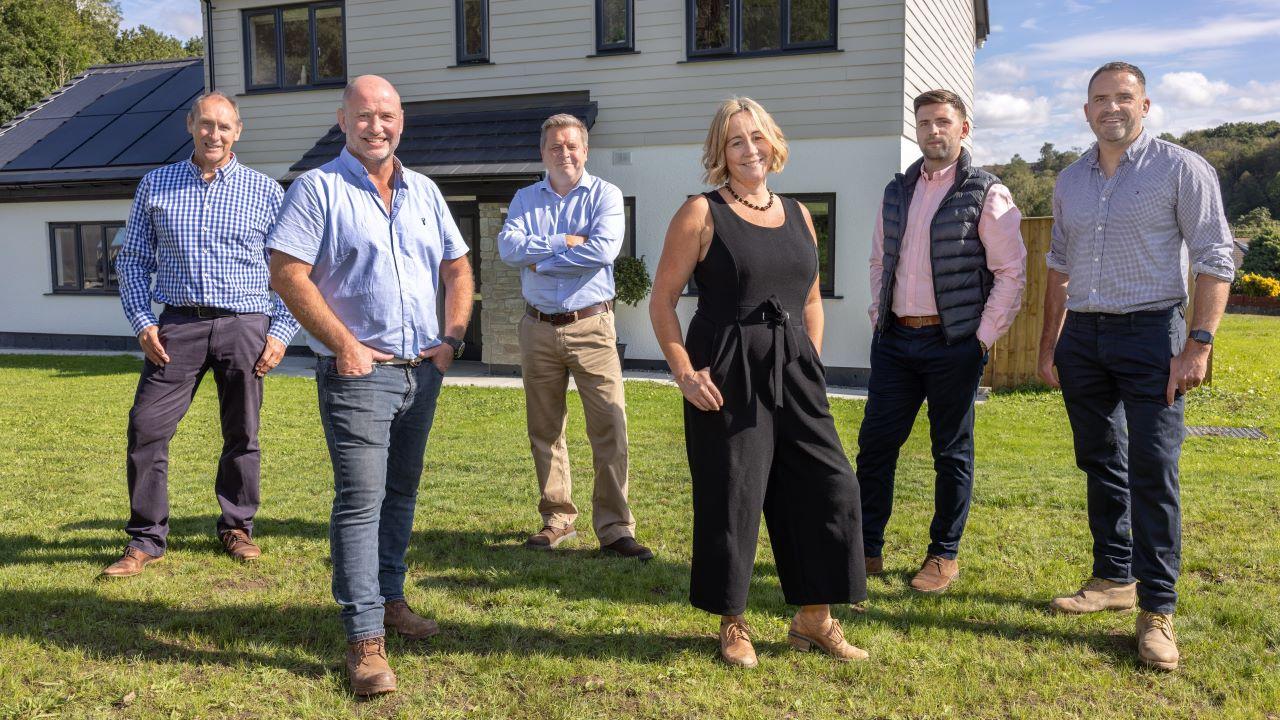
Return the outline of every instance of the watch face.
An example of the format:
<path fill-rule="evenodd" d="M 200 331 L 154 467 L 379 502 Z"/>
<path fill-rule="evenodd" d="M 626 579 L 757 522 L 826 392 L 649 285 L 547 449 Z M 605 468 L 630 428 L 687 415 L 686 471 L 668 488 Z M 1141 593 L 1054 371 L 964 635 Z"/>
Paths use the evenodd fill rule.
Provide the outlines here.
<path fill-rule="evenodd" d="M 1194 330 L 1188 334 L 1189 339 L 1190 339 L 1203 344 L 1213 344 L 1213 335 L 1205 330 Z"/>

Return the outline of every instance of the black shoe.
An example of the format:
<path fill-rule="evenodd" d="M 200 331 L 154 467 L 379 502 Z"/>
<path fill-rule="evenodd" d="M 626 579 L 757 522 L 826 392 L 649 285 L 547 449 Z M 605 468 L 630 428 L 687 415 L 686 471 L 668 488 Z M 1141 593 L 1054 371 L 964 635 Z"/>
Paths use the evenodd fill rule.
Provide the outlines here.
<path fill-rule="evenodd" d="M 633 558 L 643 561 L 651 560 L 655 554 L 648 548 L 637 542 L 633 537 L 625 536 L 607 545 L 602 545 L 601 548 L 604 552 L 627 558 Z"/>

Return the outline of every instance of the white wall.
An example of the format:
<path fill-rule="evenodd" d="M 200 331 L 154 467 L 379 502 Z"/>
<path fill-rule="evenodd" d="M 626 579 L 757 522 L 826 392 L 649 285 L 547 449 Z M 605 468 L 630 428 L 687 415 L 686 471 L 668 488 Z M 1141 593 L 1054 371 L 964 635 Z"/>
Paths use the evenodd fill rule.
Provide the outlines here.
<path fill-rule="evenodd" d="M 52 294 L 51 260 L 48 223 L 55 222 L 125 221 L 128 215 L 131 200 L 102 200 L 60 202 L 0 203 L 0 237 L 6 250 L 6 260 L 0 267 L 0 332 L 104 335 L 129 337 L 133 335 L 131 325 L 125 320 L 118 295 L 80 295 Z"/>
<path fill-rule="evenodd" d="M 791 158 L 785 171 L 770 180 L 770 187 L 780 193 L 836 192 L 835 293 L 840 297 L 823 300 L 826 319 L 823 358 L 826 366 L 869 368 L 870 324 L 865 310 L 870 302 L 868 272 L 871 234 L 886 182 L 901 168 L 902 150 L 900 137 L 797 140 L 790 143 Z M 669 220 L 687 196 L 709 189 L 700 183 L 700 145 L 631 148 L 631 165 L 621 166 L 612 164 L 613 152 L 627 148 L 594 148 L 590 157 L 587 170 L 618 185 L 626 196 L 636 196 L 636 254 L 645 256 L 651 275 L 655 272 Z M 619 339 L 628 343 L 627 358 L 660 360 L 662 356 L 650 327 L 646 299 L 636 307 L 621 306 L 618 312 Z M 696 307 L 696 298 L 685 298 L 680 301 L 679 313 L 685 328 Z"/>

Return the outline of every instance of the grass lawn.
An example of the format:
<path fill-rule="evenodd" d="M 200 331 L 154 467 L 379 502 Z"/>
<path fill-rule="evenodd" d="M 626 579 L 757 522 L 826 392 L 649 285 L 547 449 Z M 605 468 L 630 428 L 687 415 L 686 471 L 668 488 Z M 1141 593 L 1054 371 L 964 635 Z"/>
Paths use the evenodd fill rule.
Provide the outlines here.
<path fill-rule="evenodd" d="M 1074 467 L 1062 397 L 1050 392 L 1001 393 L 977 410 L 978 477 L 957 586 L 940 598 L 913 595 L 905 583 L 923 555 L 932 508 L 931 462 L 923 413 L 900 463 L 896 512 L 889 529 L 886 577 L 873 579 L 865 612 L 837 608 L 850 641 L 872 653 L 872 662 L 846 665 L 789 650 L 784 637 L 792 609 L 784 605 L 766 538 L 760 544 L 748 618 L 761 656 L 759 669 L 731 670 L 716 661 L 715 619 L 687 605 L 691 502 L 677 390 L 629 383 L 633 504 L 640 536 L 659 556 L 647 566 L 600 556 L 590 532 L 590 460 L 579 406 L 570 417 L 570 441 L 582 535 L 558 552 L 540 555 L 519 546 L 539 526 L 520 391 L 446 387 L 429 445 L 409 559 L 408 600 L 442 625 L 442 634 L 423 645 L 388 642 L 400 692 L 360 703 L 346 691 L 341 627 L 330 595 L 327 530 L 332 481 L 311 380 L 270 377 L 263 414 L 263 502 L 256 533 L 265 551 L 262 560 L 242 567 L 223 555 L 212 533 L 217 512 L 211 478 L 220 445 L 212 380 L 202 388 L 171 449 L 172 536 L 168 556 L 137 579 L 103 582 L 95 576 L 123 547 L 125 425 L 140 362 L 131 358 L 0 356 L 0 718 L 490 717 L 497 718 L 1280 717 L 1280 318 L 1228 316 L 1220 332 L 1213 388 L 1190 396 L 1188 423 L 1262 426 L 1271 440 L 1189 439 L 1183 457 L 1184 557 L 1177 622 L 1184 667 L 1172 675 L 1144 669 L 1135 662 L 1132 612 L 1076 618 L 1046 614 L 1048 598 L 1075 589 L 1090 571 L 1083 477 Z M 842 400 L 833 406 L 847 451 L 853 452 L 862 403 Z"/>

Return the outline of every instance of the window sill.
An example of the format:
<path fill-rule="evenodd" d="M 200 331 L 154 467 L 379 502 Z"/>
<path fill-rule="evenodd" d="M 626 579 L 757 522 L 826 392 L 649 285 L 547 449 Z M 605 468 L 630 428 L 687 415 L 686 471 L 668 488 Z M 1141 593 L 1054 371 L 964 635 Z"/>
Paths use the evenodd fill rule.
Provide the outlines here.
<path fill-rule="evenodd" d="M 743 53 L 726 55 L 688 56 L 683 60 L 678 61 L 677 64 L 740 60 L 821 54 L 834 54 L 843 53 L 843 49 L 832 47 L 822 47 L 820 48 L 809 48 L 750 53 Z"/>
<path fill-rule="evenodd" d="M 599 50 L 595 53 L 584 56 L 587 58 L 593 58 L 617 56 L 637 55 L 641 54 L 640 51 L 632 49 L 620 49 L 618 50 Z"/>
<path fill-rule="evenodd" d="M 286 93 L 291 93 L 324 90 L 341 89 L 345 87 L 346 81 L 304 86 L 283 88 L 266 88 L 248 89 L 237 94 L 237 97 Z"/>
<path fill-rule="evenodd" d="M 473 61 L 463 62 L 447 66 L 448 69 L 457 68 L 461 68 L 483 66 L 491 66 L 497 64 L 485 59 L 484 61 Z"/>

